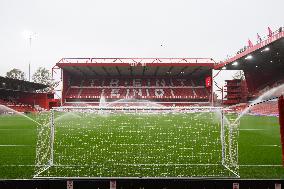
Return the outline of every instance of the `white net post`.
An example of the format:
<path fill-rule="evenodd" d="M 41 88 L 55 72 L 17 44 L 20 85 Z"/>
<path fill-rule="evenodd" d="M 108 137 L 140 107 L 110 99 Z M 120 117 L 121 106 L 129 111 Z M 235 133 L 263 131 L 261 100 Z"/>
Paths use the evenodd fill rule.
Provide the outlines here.
<path fill-rule="evenodd" d="M 225 135 L 224 120 L 224 112 L 222 108 L 221 113 L 221 118 L 220 123 L 221 125 L 220 130 L 221 128 L 220 135 L 221 139 L 222 153 L 222 165 L 225 165 L 226 152 L 226 148 Z"/>
<path fill-rule="evenodd" d="M 54 161 L 54 125 L 55 127 L 54 118 L 54 110 L 51 110 L 50 123 L 50 161 L 49 159 L 50 166 L 52 166 Z"/>
<path fill-rule="evenodd" d="M 237 116 L 238 118 L 238 114 L 228 112 L 231 110 L 227 109 L 222 109 L 222 113 L 221 119 L 222 119 L 221 123 L 221 127 L 222 131 L 221 130 L 222 140 L 222 155 L 225 154 L 222 157 L 222 165 L 232 172 L 236 177 L 239 177 L 238 155 L 238 142 L 239 130 L 238 130 L 240 123 L 236 118 Z"/>
<path fill-rule="evenodd" d="M 34 177 L 35 178 L 41 177 L 42 173 L 48 172 L 48 171 L 54 164 L 54 154 L 53 156 L 54 150 L 54 125 L 55 127 L 54 111 L 52 110 L 49 112 L 42 112 L 37 114 L 37 118 L 36 119 L 39 124 L 37 129 L 38 131 L 37 143 L 36 152 L 35 172 Z"/>

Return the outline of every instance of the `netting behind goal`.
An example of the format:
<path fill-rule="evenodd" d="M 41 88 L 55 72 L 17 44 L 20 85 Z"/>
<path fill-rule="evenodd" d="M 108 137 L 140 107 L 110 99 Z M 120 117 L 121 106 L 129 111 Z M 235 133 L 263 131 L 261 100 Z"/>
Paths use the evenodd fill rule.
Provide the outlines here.
<path fill-rule="evenodd" d="M 238 124 L 230 121 L 235 119 L 237 115 L 221 108 L 200 107 L 182 108 L 131 108 L 123 109 L 79 107 L 73 108 L 58 108 L 49 112 L 38 114 L 38 121 L 42 123 L 38 133 L 37 156 L 36 169 L 34 177 L 93 177 L 164 177 L 238 177 Z"/>

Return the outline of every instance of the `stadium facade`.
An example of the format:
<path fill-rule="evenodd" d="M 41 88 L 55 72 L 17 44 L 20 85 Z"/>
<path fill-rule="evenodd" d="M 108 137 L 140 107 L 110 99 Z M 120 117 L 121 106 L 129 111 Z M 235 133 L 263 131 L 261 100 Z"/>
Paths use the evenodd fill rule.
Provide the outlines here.
<path fill-rule="evenodd" d="M 209 102 L 211 91 L 209 83 L 206 87 L 205 78 L 210 77 L 213 68 L 215 63 L 212 59 L 208 58 L 63 58 L 57 65 L 62 71 L 63 84 L 62 95 L 62 99 L 63 105 L 72 105 L 85 103 L 94 105 L 98 105 L 101 97 L 103 96 L 109 101 L 113 101 L 119 99 L 136 99 L 153 100 L 165 105 L 184 105 L 190 102 Z"/>

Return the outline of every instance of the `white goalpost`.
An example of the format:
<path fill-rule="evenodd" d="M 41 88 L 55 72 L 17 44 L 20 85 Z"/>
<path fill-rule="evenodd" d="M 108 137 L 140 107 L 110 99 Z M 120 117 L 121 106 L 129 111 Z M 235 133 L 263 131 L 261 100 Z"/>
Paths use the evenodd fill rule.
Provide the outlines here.
<path fill-rule="evenodd" d="M 224 178 L 239 177 L 238 154 L 238 132 L 239 122 L 233 122 L 238 115 L 227 109 L 220 107 L 151 107 L 135 106 L 133 107 L 60 107 L 38 115 L 41 126 L 38 130 L 38 134 L 36 166 L 34 178 L 139 178 L 143 177 L 150 178 Z"/>

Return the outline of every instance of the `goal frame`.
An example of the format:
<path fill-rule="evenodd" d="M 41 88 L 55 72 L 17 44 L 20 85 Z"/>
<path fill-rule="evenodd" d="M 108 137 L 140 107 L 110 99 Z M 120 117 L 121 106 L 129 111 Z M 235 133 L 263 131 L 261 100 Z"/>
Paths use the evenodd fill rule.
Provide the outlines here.
<path fill-rule="evenodd" d="M 222 166 L 232 173 L 235 176 L 222 177 L 224 176 L 218 176 L 214 177 L 208 176 L 196 177 L 198 176 L 178 177 L 142 177 L 148 179 L 193 179 L 216 178 L 240 178 L 239 173 L 229 168 L 231 167 L 226 162 L 226 154 L 231 152 L 227 152 L 227 148 L 225 140 L 225 125 L 224 120 L 225 112 L 229 112 L 232 110 L 221 107 L 196 106 L 172 107 L 143 107 L 139 106 L 135 107 L 105 107 L 83 106 L 82 107 L 76 106 L 77 107 L 69 106 L 63 106 L 61 107 L 56 107 L 50 110 L 50 151 L 48 164 L 39 172 L 35 174 L 33 178 L 38 179 L 97 179 L 136 179 L 141 177 L 59 177 L 61 176 L 55 177 L 50 177 L 40 176 L 41 173 L 49 169 L 50 167 L 55 166 L 54 161 L 54 150 L 55 128 L 55 111 L 71 110 L 89 110 L 104 111 L 109 110 L 118 111 L 122 111 L 123 114 L 125 111 L 136 110 L 134 113 L 137 113 L 138 110 L 161 111 L 183 111 L 202 110 L 207 109 L 205 110 L 211 111 L 220 110 L 221 114 L 220 121 L 220 129 L 221 153 L 222 158 L 221 162 Z M 240 122 L 234 123 L 236 126 Z M 229 138 L 229 143 L 231 141 Z M 230 151 L 231 146 L 229 146 Z M 229 135 L 232 133 L 228 133 Z"/>

